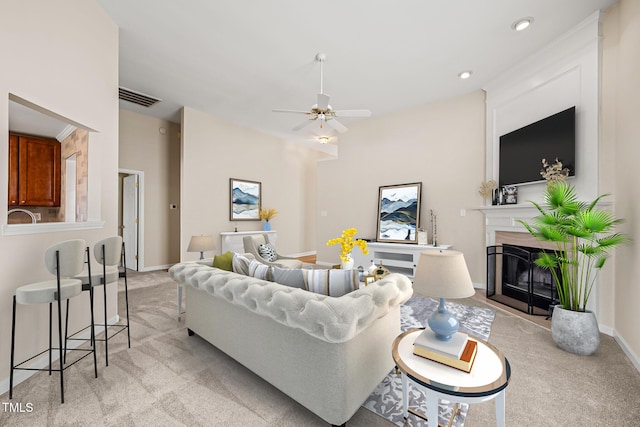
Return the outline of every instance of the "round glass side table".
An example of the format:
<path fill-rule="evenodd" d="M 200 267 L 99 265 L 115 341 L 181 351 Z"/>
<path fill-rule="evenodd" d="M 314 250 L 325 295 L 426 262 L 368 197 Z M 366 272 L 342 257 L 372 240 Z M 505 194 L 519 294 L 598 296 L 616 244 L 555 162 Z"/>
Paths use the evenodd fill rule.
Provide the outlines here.
<path fill-rule="evenodd" d="M 505 427 L 505 390 L 509 382 L 511 371 L 509 363 L 499 350 L 490 344 L 471 335 L 468 337 L 478 342 L 477 354 L 470 373 L 468 373 L 413 354 L 413 342 L 424 329 L 412 329 L 401 334 L 394 340 L 392 348 L 392 355 L 397 367 L 401 374 L 403 393 L 403 415 L 406 422 L 409 412 L 428 421 L 428 427 L 438 427 L 438 399 L 444 399 L 460 403 L 477 403 L 495 399 L 497 426 Z M 409 382 L 423 391 L 427 397 L 427 415 L 408 409 L 408 388 Z M 458 411 L 454 410 L 449 425 Z"/>

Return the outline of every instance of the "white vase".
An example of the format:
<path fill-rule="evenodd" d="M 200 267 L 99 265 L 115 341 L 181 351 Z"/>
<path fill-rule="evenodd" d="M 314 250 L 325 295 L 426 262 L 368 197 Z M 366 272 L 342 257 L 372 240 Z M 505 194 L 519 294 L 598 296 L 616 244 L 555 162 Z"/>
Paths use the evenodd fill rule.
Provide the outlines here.
<path fill-rule="evenodd" d="M 347 259 L 347 261 L 346 262 L 342 261 L 341 265 L 341 269 L 350 270 L 354 268 L 354 261 L 351 255 L 351 253 L 348 253 L 346 257 Z"/>

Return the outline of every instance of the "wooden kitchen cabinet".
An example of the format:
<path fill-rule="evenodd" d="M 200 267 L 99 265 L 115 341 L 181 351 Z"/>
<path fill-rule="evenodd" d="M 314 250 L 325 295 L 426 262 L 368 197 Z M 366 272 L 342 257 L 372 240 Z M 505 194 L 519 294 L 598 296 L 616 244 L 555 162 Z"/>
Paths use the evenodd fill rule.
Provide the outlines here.
<path fill-rule="evenodd" d="M 60 206 L 61 164 L 61 147 L 59 142 L 55 140 L 29 136 L 10 134 L 9 139 L 9 206 L 25 206 L 56 207 Z"/>

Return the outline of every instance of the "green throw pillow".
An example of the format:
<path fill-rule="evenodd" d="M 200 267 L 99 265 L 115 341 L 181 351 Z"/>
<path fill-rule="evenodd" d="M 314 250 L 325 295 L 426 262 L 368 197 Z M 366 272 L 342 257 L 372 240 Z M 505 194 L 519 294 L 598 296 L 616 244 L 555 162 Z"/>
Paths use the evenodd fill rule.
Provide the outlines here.
<path fill-rule="evenodd" d="M 233 254 L 231 251 L 227 251 L 225 254 L 219 255 L 214 256 L 213 267 L 228 271 L 233 271 L 232 264 Z"/>

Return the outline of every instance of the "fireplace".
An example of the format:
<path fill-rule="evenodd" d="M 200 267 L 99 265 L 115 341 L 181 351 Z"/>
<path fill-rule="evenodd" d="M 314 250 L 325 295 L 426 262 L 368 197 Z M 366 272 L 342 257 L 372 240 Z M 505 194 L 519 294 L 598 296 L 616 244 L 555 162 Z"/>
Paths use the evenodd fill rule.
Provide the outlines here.
<path fill-rule="evenodd" d="M 558 299 L 551 271 L 537 266 L 534 261 L 548 249 L 507 244 L 501 244 L 487 247 L 487 298 L 498 302 L 532 315 L 548 315 L 550 306 Z"/>

